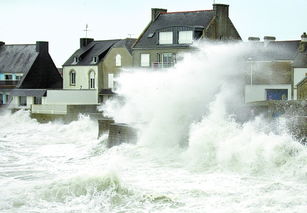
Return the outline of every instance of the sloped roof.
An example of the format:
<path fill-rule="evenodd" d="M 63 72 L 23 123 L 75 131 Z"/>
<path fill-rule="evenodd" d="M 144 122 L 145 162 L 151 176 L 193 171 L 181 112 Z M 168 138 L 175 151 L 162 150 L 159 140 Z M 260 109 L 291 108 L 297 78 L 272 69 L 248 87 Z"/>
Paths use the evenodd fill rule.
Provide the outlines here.
<path fill-rule="evenodd" d="M 84 47 L 79 49 L 65 62 L 63 66 L 68 66 L 89 65 L 93 65 L 98 64 L 101 59 L 103 59 L 103 58 L 111 47 L 120 40 L 116 39 L 117 40 L 108 40 L 94 41 Z M 93 57 L 97 57 L 98 55 L 99 59 L 96 63 L 93 63 Z M 73 63 L 75 57 L 79 57 L 79 61 L 77 63 Z"/>
<path fill-rule="evenodd" d="M 302 84 L 307 82 L 307 76 L 306 76 L 299 82 L 298 82 L 296 86 L 298 86 Z"/>
<path fill-rule="evenodd" d="M 267 44 L 264 43 L 266 42 L 255 42 L 251 43 L 252 47 L 250 52 L 248 55 L 248 57 L 255 61 L 263 61 L 284 60 L 288 60 L 293 61 L 297 55 L 298 53 L 298 49 L 300 42 L 300 40 L 296 40 L 290 41 L 292 40 L 288 41 L 271 41 Z"/>
<path fill-rule="evenodd" d="M 14 96 L 32 96 L 39 97 L 46 96 L 47 92 L 47 89 L 14 89 L 11 91 L 11 95 Z"/>
<path fill-rule="evenodd" d="M 123 39 L 114 44 L 113 48 L 127 48 L 127 49 L 131 55 L 132 53 L 132 46 L 136 41 L 138 39 L 132 38 L 125 38 L 127 39 Z"/>
<path fill-rule="evenodd" d="M 133 48 L 157 48 L 158 31 L 164 28 L 173 27 L 189 27 L 206 28 L 215 15 L 215 11 L 211 10 L 202 10 L 198 11 L 175 12 L 162 13 L 152 22 L 149 25 L 145 31 L 137 41 Z M 153 33 L 153 36 L 148 36 Z"/>
<path fill-rule="evenodd" d="M 36 45 L 34 44 L 26 44 L 24 45 L 6 45 L 0 46 L 0 73 L 26 73 L 31 67 L 38 55 L 38 52 L 36 52 Z"/>

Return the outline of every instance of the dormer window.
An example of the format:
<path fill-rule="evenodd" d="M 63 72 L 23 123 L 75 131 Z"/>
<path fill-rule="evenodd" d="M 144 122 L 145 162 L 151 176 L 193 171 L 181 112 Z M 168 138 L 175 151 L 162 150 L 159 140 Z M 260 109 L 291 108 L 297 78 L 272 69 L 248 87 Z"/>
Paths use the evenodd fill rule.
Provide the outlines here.
<path fill-rule="evenodd" d="M 121 65 L 121 55 L 119 54 L 117 54 L 115 58 L 115 61 L 116 67 L 120 67 Z"/>
<path fill-rule="evenodd" d="M 148 35 L 148 36 L 146 37 L 151 38 L 154 36 L 154 32 L 149 34 Z"/>
<path fill-rule="evenodd" d="M 74 57 L 73 62 L 73 64 L 75 64 L 79 62 L 79 58 L 78 57 Z"/>
<path fill-rule="evenodd" d="M 173 44 L 173 32 L 160 32 L 159 35 L 159 44 Z"/>
<path fill-rule="evenodd" d="M 97 63 L 98 61 L 98 56 L 96 56 L 92 58 L 92 63 Z"/>
<path fill-rule="evenodd" d="M 178 43 L 181 44 L 191 44 L 193 41 L 193 31 L 180 31 L 179 34 L 179 38 Z"/>

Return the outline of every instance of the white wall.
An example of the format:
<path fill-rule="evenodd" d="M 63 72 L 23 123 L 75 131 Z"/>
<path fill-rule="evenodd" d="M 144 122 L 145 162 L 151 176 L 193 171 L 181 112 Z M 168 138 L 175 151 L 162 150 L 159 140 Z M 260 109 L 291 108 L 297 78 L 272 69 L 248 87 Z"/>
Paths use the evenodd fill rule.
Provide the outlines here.
<path fill-rule="evenodd" d="M 293 87 L 294 91 L 293 91 L 294 93 L 294 100 L 297 100 L 297 87 L 296 85 L 305 77 L 307 72 L 307 68 L 294 68 L 294 74 L 293 85 L 294 89 Z"/>
<path fill-rule="evenodd" d="M 262 101 L 266 100 L 266 89 L 288 89 L 288 100 L 291 100 L 291 84 L 272 84 L 268 85 L 246 85 L 245 88 L 245 103 L 258 101 Z"/>
<path fill-rule="evenodd" d="M 58 104 L 75 105 L 94 104 L 98 104 L 98 90 L 47 90 L 47 96 L 43 98 L 42 104 Z"/>
<path fill-rule="evenodd" d="M 98 82 L 98 66 L 67 66 L 63 68 L 63 89 L 76 89 L 80 90 L 80 88 L 83 89 L 89 89 L 89 74 L 92 69 L 95 73 L 95 87 L 97 90 Z M 69 74 L 73 69 L 76 73 L 76 83 L 73 87 L 73 85 L 70 85 L 70 78 Z"/>

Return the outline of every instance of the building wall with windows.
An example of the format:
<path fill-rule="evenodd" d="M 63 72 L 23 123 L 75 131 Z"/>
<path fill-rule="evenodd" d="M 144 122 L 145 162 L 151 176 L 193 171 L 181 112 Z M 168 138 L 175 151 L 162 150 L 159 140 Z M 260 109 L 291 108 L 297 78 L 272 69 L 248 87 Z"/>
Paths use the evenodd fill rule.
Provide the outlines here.
<path fill-rule="evenodd" d="M 102 89 L 112 88 L 112 77 L 113 75 L 113 79 L 124 69 L 130 68 L 133 66 L 131 53 L 126 49 L 128 48 L 120 47 L 116 48 L 114 47 L 109 51 L 101 65 L 102 67 L 99 79 L 103 81 L 99 83 L 102 85 Z"/>
<path fill-rule="evenodd" d="M 65 66 L 63 69 L 63 89 L 78 89 L 76 90 L 85 89 L 98 89 L 98 66 Z M 91 78 L 89 77 L 93 76 L 94 74 L 94 88 L 91 88 Z M 74 74 L 71 73 L 76 73 Z M 93 87 L 93 82 L 92 85 Z"/>

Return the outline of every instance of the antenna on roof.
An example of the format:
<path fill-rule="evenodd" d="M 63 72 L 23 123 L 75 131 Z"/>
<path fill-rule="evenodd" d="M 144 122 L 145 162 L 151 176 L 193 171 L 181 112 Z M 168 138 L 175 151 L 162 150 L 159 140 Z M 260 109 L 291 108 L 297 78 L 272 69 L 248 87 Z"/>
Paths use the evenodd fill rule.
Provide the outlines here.
<path fill-rule="evenodd" d="M 85 30 L 82 31 L 85 31 L 85 37 L 86 39 L 88 35 L 88 31 L 90 31 L 88 28 L 88 24 L 86 24 Z"/>
<path fill-rule="evenodd" d="M 215 0 L 213 0 L 213 4 L 217 3 L 215 1 Z"/>
<path fill-rule="evenodd" d="M 133 34 L 128 34 L 129 38 L 132 38 L 132 35 L 135 35 Z"/>

